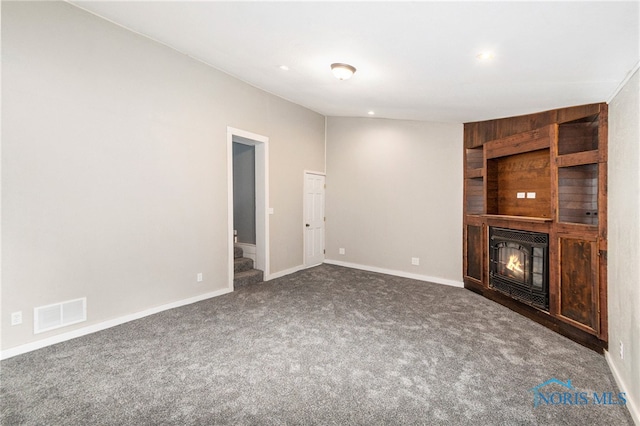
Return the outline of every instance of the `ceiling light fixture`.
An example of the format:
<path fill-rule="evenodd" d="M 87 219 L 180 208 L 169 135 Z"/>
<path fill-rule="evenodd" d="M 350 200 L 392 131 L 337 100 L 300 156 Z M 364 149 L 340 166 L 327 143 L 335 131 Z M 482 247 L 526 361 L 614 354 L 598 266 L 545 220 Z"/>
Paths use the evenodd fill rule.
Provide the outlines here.
<path fill-rule="evenodd" d="M 375 115 L 375 112 L 373 111 L 368 111 L 368 115 Z"/>
<path fill-rule="evenodd" d="M 335 77 L 341 80 L 346 80 L 352 77 L 355 72 L 356 72 L 356 68 L 348 64 L 340 63 L 331 63 L 331 69 Z"/>
<path fill-rule="evenodd" d="M 281 65 L 279 68 L 284 71 L 289 71 L 289 67 L 285 65 Z"/>
<path fill-rule="evenodd" d="M 487 51 L 479 53 L 476 57 L 478 57 L 476 58 L 482 61 L 486 61 L 490 60 L 494 58 L 494 54 L 491 52 Z"/>

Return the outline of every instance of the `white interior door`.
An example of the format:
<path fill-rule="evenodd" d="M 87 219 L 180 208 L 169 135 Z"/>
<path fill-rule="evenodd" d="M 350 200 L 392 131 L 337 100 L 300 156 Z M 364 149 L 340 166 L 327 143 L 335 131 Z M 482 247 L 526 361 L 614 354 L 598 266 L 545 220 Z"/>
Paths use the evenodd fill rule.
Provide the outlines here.
<path fill-rule="evenodd" d="M 305 266 L 311 266 L 323 263 L 324 259 L 324 244 L 325 222 L 324 212 L 325 210 L 325 175 L 305 172 L 304 193 L 304 236 L 305 258 Z"/>

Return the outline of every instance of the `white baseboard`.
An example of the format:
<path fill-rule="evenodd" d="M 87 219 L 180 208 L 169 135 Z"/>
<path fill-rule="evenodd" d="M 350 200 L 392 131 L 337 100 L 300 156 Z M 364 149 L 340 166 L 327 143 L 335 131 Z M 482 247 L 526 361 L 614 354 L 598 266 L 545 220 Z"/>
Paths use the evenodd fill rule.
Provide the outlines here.
<path fill-rule="evenodd" d="M 393 270 L 365 265 L 357 264 L 329 259 L 325 259 L 324 263 L 356 269 L 396 276 L 445 285 L 462 288 L 464 287 L 464 282 L 452 280 L 442 278 L 411 273 L 403 271 Z"/>
<path fill-rule="evenodd" d="M 285 276 L 308 268 L 304 265 L 299 265 L 297 266 L 271 274 L 267 277 L 263 280 L 267 281 Z"/>
<path fill-rule="evenodd" d="M 0 359 L 2 360 L 69 340 L 116 326 L 151 315 L 164 311 L 215 297 L 232 292 L 232 289 L 225 288 L 220 290 L 173 302 L 145 310 L 88 326 L 40 340 L 11 348 L 4 350 L 0 352 Z"/>
<path fill-rule="evenodd" d="M 619 388 L 621 392 L 625 392 L 627 396 L 631 395 L 628 388 L 619 372 L 616 368 L 610 353 L 605 350 L 604 355 L 609 367 Z M 638 407 L 633 399 L 627 398 L 626 406 L 630 413 L 635 425 L 640 426 L 640 407 Z"/>

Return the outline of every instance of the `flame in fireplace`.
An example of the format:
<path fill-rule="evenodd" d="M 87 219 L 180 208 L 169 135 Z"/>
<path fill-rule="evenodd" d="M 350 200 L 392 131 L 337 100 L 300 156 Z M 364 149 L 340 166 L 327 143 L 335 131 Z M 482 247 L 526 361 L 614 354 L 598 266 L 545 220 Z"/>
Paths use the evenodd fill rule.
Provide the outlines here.
<path fill-rule="evenodd" d="M 520 261 L 519 256 L 516 254 L 510 256 L 509 261 L 506 266 L 506 268 L 513 272 L 523 273 L 522 265 Z"/>

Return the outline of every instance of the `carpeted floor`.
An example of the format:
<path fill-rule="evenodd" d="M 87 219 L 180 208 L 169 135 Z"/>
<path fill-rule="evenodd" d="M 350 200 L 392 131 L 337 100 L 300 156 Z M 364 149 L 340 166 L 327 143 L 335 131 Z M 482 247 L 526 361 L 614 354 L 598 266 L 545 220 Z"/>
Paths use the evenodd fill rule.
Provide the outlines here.
<path fill-rule="evenodd" d="M 323 265 L 213 299 L 157 314 L 137 321 L 3 361 L 1 365 L 1 424 L 75 425 L 338 424 L 376 425 L 389 424 L 495 425 L 632 425 L 632 421 L 624 405 L 595 404 L 592 393 L 619 392 L 603 357 L 503 307 L 466 290 L 328 265 Z M 534 405 L 532 388 L 554 377 L 563 382 L 571 379 L 572 391 L 554 383 L 542 391 L 555 394 L 556 405 Z M 572 406 L 558 403 L 564 392 L 583 394 L 590 402 Z"/>

